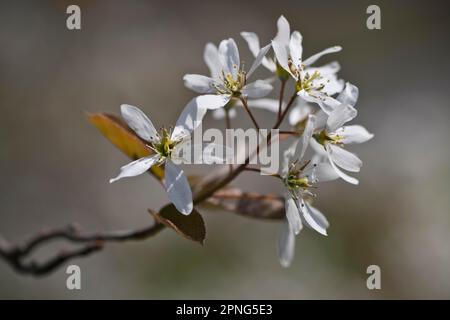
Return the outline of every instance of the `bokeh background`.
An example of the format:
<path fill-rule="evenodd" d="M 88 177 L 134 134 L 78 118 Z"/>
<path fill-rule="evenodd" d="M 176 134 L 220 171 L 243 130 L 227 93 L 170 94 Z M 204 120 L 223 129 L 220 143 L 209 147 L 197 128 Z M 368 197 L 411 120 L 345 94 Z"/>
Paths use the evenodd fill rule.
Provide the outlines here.
<path fill-rule="evenodd" d="M 207 73 L 202 57 L 204 45 L 230 36 L 236 39 L 245 60 L 251 61 L 245 42 L 239 36 L 240 31 L 256 31 L 265 43 L 276 33 L 276 20 L 281 13 L 303 34 L 305 56 L 332 45 L 341 44 L 345 49 L 336 56 L 342 66 L 341 76 L 360 87 L 359 122 L 375 133 L 375 140 L 354 148 L 364 162 L 359 188 L 340 181 L 323 185 L 317 205 L 327 216 L 331 224 L 328 238 L 306 229 L 298 236 L 295 260 L 289 270 L 279 267 L 275 246 L 280 223 L 253 220 L 222 211 L 204 212 L 208 233 L 206 245 L 202 247 L 167 230 L 145 242 L 109 245 L 102 253 L 73 261 L 82 268 L 82 291 L 68 291 L 65 286 L 65 268 L 39 279 L 18 275 L 0 260 L 0 298 L 136 298 L 209 298 L 272 298 L 276 299 L 349 298 L 355 299 L 406 298 L 450 298 L 450 293 L 449 110 L 449 31 L 448 6 L 441 1 L 177 1 L 1 1 L 0 9 L 0 234 L 12 241 L 20 241 L 44 227 L 61 226 L 76 221 L 87 231 L 138 228 L 152 223 L 145 209 L 158 208 L 167 202 L 167 197 L 156 181 L 145 175 L 111 185 L 107 182 L 128 159 L 117 150 L 86 121 L 85 110 L 118 113 L 120 104 L 127 103 L 139 106 L 159 124 L 172 124 L 193 93 L 183 87 L 182 76 L 186 73 Z M 281 192 L 281 186 L 250 173 L 234 183 L 250 191 Z M 82 7 L 82 31 L 66 30 L 66 6 L 75 3 Z M 366 287 L 366 267 L 372 264 L 380 265 L 382 272 L 382 290 L 369 291 Z M 367 5 L 377 3 L 382 9 L 382 31 L 366 29 Z M 233 125 L 246 127 L 251 124 L 246 117 L 240 117 Z M 261 111 L 256 116 L 269 124 L 271 114 Z M 208 116 L 205 125 L 224 127 Z M 46 257 L 51 251 L 40 251 L 37 256 Z M 187 167 L 188 172 L 205 170 Z"/>

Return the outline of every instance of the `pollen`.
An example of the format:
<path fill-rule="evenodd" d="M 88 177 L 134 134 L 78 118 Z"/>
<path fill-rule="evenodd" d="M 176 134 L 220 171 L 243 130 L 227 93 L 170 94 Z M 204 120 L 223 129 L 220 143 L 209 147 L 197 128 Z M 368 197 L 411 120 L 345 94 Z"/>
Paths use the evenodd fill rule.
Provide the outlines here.
<path fill-rule="evenodd" d="M 161 139 L 156 143 L 152 144 L 151 148 L 158 154 L 163 158 L 170 158 L 173 150 L 174 148 L 178 143 L 178 142 L 171 139 L 171 130 L 165 129 L 167 128 L 162 128 L 160 131 L 160 135 Z"/>
<path fill-rule="evenodd" d="M 245 86 L 246 82 L 246 74 L 243 68 L 239 68 L 237 65 L 233 67 L 238 71 L 235 79 L 231 73 L 226 73 L 222 70 L 220 78 L 220 82 L 213 85 L 219 94 L 230 94 L 235 96 L 239 96 L 243 87 Z"/>
<path fill-rule="evenodd" d="M 342 145 L 342 142 L 343 136 L 336 134 L 329 134 L 325 129 L 318 133 L 313 135 L 313 138 L 320 144 L 324 146 L 327 144 Z"/>

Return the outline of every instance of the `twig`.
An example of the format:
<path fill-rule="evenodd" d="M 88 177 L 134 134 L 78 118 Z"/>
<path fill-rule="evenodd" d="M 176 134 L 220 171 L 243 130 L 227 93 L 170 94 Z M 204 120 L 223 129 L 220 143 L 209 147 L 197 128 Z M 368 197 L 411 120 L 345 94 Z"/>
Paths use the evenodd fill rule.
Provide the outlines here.
<path fill-rule="evenodd" d="M 277 120 L 279 120 L 281 118 L 282 114 L 282 107 L 284 95 L 285 86 L 287 81 L 282 79 L 281 82 L 280 91 L 279 100 L 279 104 Z"/>
<path fill-rule="evenodd" d="M 228 140 L 228 130 L 231 129 L 231 123 L 230 114 L 230 110 L 227 108 L 225 108 L 225 120 L 226 130 L 225 130 L 227 137 L 227 142 Z M 233 169 L 233 165 L 231 164 L 229 164 L 229 172 L 231 173 Z"/>
<path fill-rule="evenodd" d="M 152 236 L 164 228 L 162 224 L 156 222 L 151 226 L 141 230 L 118 231 L 88 234 L 82 234 L 77 225 L 71 225 L 62 229 L 44 230 L 23 244 L 19 245 L 12 245 L 0 236 L 0 256 L 17 271 L 26 274 L 37 276 L 48 274 L 60 266 L 67 261 L 79 257 L 86 256 L 94 252 L 101 250 L 106 242 L 123 242 L 133 240 L 141 240 Z M 37 248 L 55 240 L 65 240 L 75 244 L 84 244 L 81 248 L 70 250 L 64 250 L 58 253 L 46 261 L 40 263 L 35 260 L 27 261 L 27 259 Z"/>
<path fill-rule="evenodd" d="M 244 107 L 244 108 L 250 117 L 256 129 L 259 131 L 260 128 L 256 120 L 248 106 L 248 104 L 246 98 L 241 97 L 240 99 Z"/>
<path fill-rule="evenodd" d="M 279 118 L 274 126 L 274 130 L 275 129 L 279 128 L 284 119 L 292 105 L 293 105 L 293 103 L 297 97 L 297 93 L 294 93 L 290 100 L 289 101 L 286 107 L 282 113 L 280 118 Z"/>

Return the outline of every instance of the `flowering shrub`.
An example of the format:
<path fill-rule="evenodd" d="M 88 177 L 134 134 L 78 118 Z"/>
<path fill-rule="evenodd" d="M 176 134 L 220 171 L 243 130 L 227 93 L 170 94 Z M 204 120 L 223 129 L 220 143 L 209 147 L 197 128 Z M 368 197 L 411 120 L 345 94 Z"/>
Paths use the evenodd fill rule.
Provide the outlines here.
<path fill-rule="evenodd" d="M 164 165 L 164 186 L 173 205 L 181 214 L 190 215 L 195 206 L 206 200 L 222 189 L 241 172 L 247 170 L 256 171 L 260 169 L 248 167 L 249 159 L 236 168 L 231 161 L 229 173 L 217 181 L 203 186 L 195 198 L 182 168 L 173 162 L 179 146 L 190 144 L 190 135 L 200 123 L 208 110 L 215 110 L 215 118 L 226 118 L 228 128 L 230 119 L 236 115 L 236 109 L 242 108 L 248 114 L 256 129 L 261 129 L 251 110 L 256 107 L 272 111 L 276 116 L 276 123 L 273 129 L 279 129 L 289 111 L 289 121 L 294 130 L 285 133 L 291 136 L 292 145 L 282 154 L 282 170 L 267 175 L 277 178 L 285 187 L 285 218 L 279 238 L 279 260 L 284 267 L 292 262 L 296 234 L 306 225 L 323 235 L 327 234 L 328 223 L 325 217 L 311 202 L 316 199 L 316 184 L 341 178 L 350 184 L 358 184 L 358 180 L 341 171 L 358 172 L 362 165 L 361 159 L 345 149 L 349 144 L 365 142 L 373 137 L 364 127 L 357 125 L 344 125 L 356 117 L 357 113 L 355 106 L 358 96 L 357 87 L 338 78 L 339 64 L 334 62 L 318 67 L 313 65 L 324 55 L 339 52 L 342 47 L 334 46 L 303 60 L 302 36 L 299 31 L 290 32 L 290 25 L 283 15 L 277 21 L 278 31 L 271 43 L 261 48 L 258 36 L 250 31 L 241 33 L 255 59 L 247 73 L 244 69 L 236 43 L 232 38 L 221 41 L 218 47 L 211 43 L 205 45 L 204 60 L 210 71 L 210 75 L 188 74 L 184 76 L 185 86 L 199 94 L 185 108 L 171 133 L 166 128 L 158 132 L 142 111 L 135 107 L 127 105 L 121 107 L 122 115 L 128 125 L 145 143 L 152 153 L 122 167 L 119 175 L 109 182 L 144 173 L 154 166 Z M 272 74 L 267 79 L 248 82 L 249 78 L 261 64 Z M 277 100 L 261 99 L 270 93 L 277 78 L 281 84 L 280 95 Z M 289 81 L 294 83 L 294 93 L 288 103 L 284 103 L 284 91 Z M 315 153 L 309 160 L 304 159 L 309 144 Z M 200 150 L 201 156 L 211 157 L 210 153 Z M 273 142 L 269 136 L 265 146 Z M 258 145 L 256 153 L 264 146 Z M 199 150 L 193 145 L 194 153 Z M 220 160 L 224 158 L 215 156 Z"/>
<path fill-rule="evenodd" d="M 319 66 L 315 65 L 322 56 L 339 52 L 342 48 L 338 46 L 331 47 L 304 59 L 301 32 L 291 31 L 289 23 L 282 15 L 277 22 L 277 33 L 271 42 L 261 48 L 259 37 L 253 32 L 240 33 L 255 59 L 247 71 L 241 60 L 236 42 L 231 38 L 221 41 L 218 46 L 208 42 L 204 51 L 204 59 L 210 75 L 188 74 L 183 77 L 185 86 L 198 94 L 187 104 L 173 127 L 157 129 L 143 111 L 136 107 L 125 104 L 121 106 L 122 119 L 102 113 L 89 114 L 89 119 L 111 142 L 134 161 L 119 168 L 121 172 L 111 182 L 149 172 L 163 185 L 171 202 L 157 212 L 149 210 L 155 219 L 154 225 L 144 229 L 125 232 L 81 235 L 75 227 L 47 232 L 42 236 L 33 238 L 26 245 L 15 247 L 0 241 L 0 253 L 15 269 L 37 275 L 47 273 L 71 258 L 88 254 L 97 250 L 107 241 L 141 240 L 154 235 L 167 226 L 186 238 L 203 243 L 206 233 L 204 221 L 197 209 L 205 203 L 247 216 L 263 219 L 282 220 L 278 248 L 279 260 L 282 266 L 290 266 L 294 255 L 295 237 L 305 225 L 323 235 L 327 235 L 328 221 L 317 207 L 317 192 L 319 184 L 338 179 L 357 185 L 359 180 L 349 174 L 359 172 L 363 162 L 346 148 L 350 145 L 368 141 L 374 136 L 360 125 L 347 125 L 357 114 L 358 87 L 338 77 L 339 63 L 333 62 Z M 192 136 L 201 127 L 203 118 L 211 111 L 215 119 L 225 121 L 227 136 L 231 131 L 231 120 L 241 111 L 247 114 L 254 127 L 254 139 L 246 143 L 245 137 L 237 145 L 215 139 L 214 143 L 192 140 Z M 247 171 L 261 173 L 268 179 L 277 179 L 284 188 L 283 195 L 263 195 L 244 191 L 229 185 L 237 176 Z M 26 256 L 40 244 L 53 238 L 63 238 L 76 243 L 84 243 L 86 247 L 63 253 L 46 263 L 26 262 Z M 181 166 L 192 163 L 225 164 L 223 168 L 201 177 L 187 177 Z M 282 153 L 277 148 L 271 149 L 271 161 L 277 162 L 272 170 L 256 165 L 254 159 L 282 140 L 288 140 L 291 145 Z M 261 127 L 253 113 L 254 109 L 262 109 L 274 114 L 274 124 L 269 133 Z M 262 64 L 268 75 L 263 79 L 249 80 Z M 275 99 L 267 97 L 279 83 L 279 96 Z M 285 100 L 285 92 L 291 88 L 293 92 Z M 290 125 L 289 130 L 281 129 L 281 125 Z M 242 149 L 252 150 L 242 156 Z"/>

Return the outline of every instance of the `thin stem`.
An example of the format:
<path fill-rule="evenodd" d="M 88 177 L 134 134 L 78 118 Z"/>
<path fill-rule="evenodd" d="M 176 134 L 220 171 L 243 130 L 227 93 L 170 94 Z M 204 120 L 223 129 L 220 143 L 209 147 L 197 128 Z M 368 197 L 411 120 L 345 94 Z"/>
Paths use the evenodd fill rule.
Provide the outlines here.
<path fill-rule="evenodd" d="M 282 107 L 284 94 L 286 82 L 286 80 L 281 80 L 280 94 L 279 97 L 279 104 L 277 120 L 279 120 L 281 118 L 282 114 Z"/>
<path fill-rule="evenodd" d="M 296 91 L 289 101 L 286 107 L 282 113 L 280 118 L 277 121 L 273 128 L 274 129 L 278 129 L 283 121 L 289 110 L 292 106 L 294 102 L 297 97 L 297 94 Z"/>
<path fill-rule="evenodd" d="M 241 97 L 240 99 L 243 104 L 244 108 L 250 117 L 256 129 L 259 131 L 260 128 L 255 118 L 249 108 L 247 102 L 246 98 Z"/>
<path fill-rule="evenodd" d="M 228 135 L 228 128 L 229 130 L 231 127 L 231 121 L 229 112 L 230 112 L 228 108 L 225 108 L 225 119 L 226 131 L 226 135 Z M 229 164 L 229 172 L 231 173 L 233 169 L 233 164 Z M 227 137 L 227 142 L 228 140 L 228 136 Z"/>
<path fill-rule="evenodd" d="M 239 166 L 222 180 L 220 181 L 209 189 L 207 189 L 196 196 L 193 201 L 194 205 L 199 203 L 205 200 L 232 181 L 242 172 L 246 169 L 250 161 L 255 155 L 254 152 L 245 159 L 244 163 Z M 281 117 L 274 126 L 273 129 L 278 129 L 297 96 L 297 93 L 294 93 L 287 105 Z M 267 136 L 267 146 L 271 145 L 271 132 L 269 132 Z M 259 145 L 256 151 L 256 156 L 259 152 Z"/>
<path fill-rule="evenodd" d="M 259 168 L 246 167 L 245 170 L 245 171 L 254 172 L 258 173 L 262 175 L 275 177 L 277 178 L 281 178 L 281 176 L 277 173 L 270 174 L 262 173 L 261 169 Z"/>
<path fill-rule="evenodd" d="M 280 129 L 279 134 L 294 135 L 298 135 L 301 133 L 297 131 L 285 131 L 281 130 Z"/>

